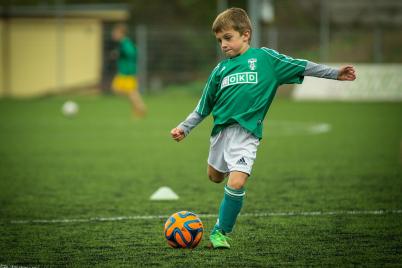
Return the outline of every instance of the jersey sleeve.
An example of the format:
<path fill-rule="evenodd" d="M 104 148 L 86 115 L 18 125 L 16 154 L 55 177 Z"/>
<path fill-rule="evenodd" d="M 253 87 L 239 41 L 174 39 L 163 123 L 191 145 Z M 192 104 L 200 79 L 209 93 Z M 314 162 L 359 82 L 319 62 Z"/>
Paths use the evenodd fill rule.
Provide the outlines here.
<path fill-rule="evenodd" d="M 212 110 L 215 103 L 215 98 L 217 90 L 219 86 L 219 80 L 217 76 L 218 70 L 220 66 L 220 64 L 218 64 L 214 69 L 210 75 L 204 88 L 203 93 L 201 97 L 195 110 L 199 114 L 204 117 L 210 114 Z"/>
<path fill-rule="evenodd" d="M 323 64 L 318 64 L 313 62 L 307 61 L 307 64 L 305 70 L 303 74 L 305 76 L 311 76 L 315 77 L 322 78 L 337 80 L 339 74 L 339 70 L 328 66 Z"/>
<path fill-rule="evenodd" d="M 302 83 L 304 78 L 303 74 L 305 70 L 307 62 L 306 60 L 297 59 L 281 54 L 274 50 L 266 48 L 262 48 L 267 54 L 269 58 L 275 73 L 275 75 L 280 85 L 281 84 L 291 84 L 298 83 L 298 84 Z"/>
<path fill-rule="evenodd" d="M 195 128 L 198 124 L 202 122 L 202 120 L 206 117 L 201 116 L 198 112 L 194 111 L 193 112 L 189 114 L 187 118 L 177 126 L 179 128 L 183 130 L 185 134 L 186 137 L 194 127 Z"/>

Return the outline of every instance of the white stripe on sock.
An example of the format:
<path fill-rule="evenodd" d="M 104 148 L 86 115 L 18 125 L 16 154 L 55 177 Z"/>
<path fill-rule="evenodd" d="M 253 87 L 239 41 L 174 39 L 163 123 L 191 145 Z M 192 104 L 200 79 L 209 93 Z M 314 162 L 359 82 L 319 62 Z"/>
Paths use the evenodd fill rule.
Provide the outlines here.
<path fill-rule="evenodd" d="M 226 187 L 224 188 L 226 193 L 229 195 L 236 197 L 241 197 L 245 195 L 245 191 L 244 191 L 241 193 L 235 193 L 230 190 L 228 190 L 230 189 Z"/>

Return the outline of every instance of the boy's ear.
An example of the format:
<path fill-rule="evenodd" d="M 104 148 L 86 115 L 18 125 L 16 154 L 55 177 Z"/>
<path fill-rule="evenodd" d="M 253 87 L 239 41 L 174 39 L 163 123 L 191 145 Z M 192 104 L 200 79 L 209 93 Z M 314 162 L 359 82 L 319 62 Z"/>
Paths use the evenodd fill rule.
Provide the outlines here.
<path fill-rule="evenodd" d="M 247 30 L 243 32 L 243 37 L 247 38 L 247 41 L 250 42 L 250 39 L 251 35 L 249 30 Z"/>

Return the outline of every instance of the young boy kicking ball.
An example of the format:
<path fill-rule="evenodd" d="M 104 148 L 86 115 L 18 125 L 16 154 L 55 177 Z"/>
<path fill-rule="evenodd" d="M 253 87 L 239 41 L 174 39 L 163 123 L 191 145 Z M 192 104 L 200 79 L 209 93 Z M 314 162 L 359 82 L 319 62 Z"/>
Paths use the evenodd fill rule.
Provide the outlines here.
<path fill-rule="evenodd" d="M 245 191 L 244 187 L 251 172 L 256 156 L 257 148 L 262 137 L 263 121 L 275 95 L 277 88 L 283 84 L 302 83 L 304 76 L 309 76 L 346 81 L 352 81 L 356 78 L 354 66 L 346 66 L 336 69 L 304 60 L 294 59 L 269 48 L 250 48 L 250 42 L 252 35 L 251 23 L 247 14 L 242 8 L 230 8 L 219 14 L 213 24 L 212 29 L 223 52 L 227 58 L 218 64 L 213 70 L 209 77 L 200 100 L 194 111 L 181 123 L 171 131 L 172 138 L 177 141 L 181 141 L 207 116 L 212 113 L 214 120 L 210 141 L 210 149 L 208 159 L 208 178 L 218 184 L 228 177 L 227 183 L 224 187 L 224 196 L 220 205 L 218 219 L 210 235 L 210 240 L 213 248 L 230 248 L 227 235 L 232 231 L 238 215 L 242 207 Z"/>

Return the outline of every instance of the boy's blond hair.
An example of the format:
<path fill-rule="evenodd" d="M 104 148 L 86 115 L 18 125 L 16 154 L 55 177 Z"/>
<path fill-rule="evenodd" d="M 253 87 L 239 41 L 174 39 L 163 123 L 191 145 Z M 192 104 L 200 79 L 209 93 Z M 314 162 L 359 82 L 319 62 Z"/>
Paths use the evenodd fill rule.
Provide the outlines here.
<path fill-rule="evenodd" d="M 251 41 L 251 37 L 252 31 L 251 23 L 246 11 L 240 8 L 229 8 L 218 15 L 213 23 L 212 30 L 215 34 L 224 30 L 228 30 L 232 29 L 238 32 L 242 35 L 248 30 L 250 34 L 249 42 Z"/>

